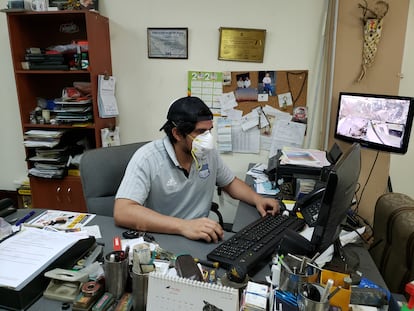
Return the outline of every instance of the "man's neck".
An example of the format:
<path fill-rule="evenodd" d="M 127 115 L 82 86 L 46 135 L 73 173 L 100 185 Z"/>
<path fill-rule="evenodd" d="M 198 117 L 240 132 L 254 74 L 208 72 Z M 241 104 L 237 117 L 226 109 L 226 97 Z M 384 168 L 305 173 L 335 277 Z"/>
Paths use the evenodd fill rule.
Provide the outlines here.
<path fill-rule="evenodd" d="M 177 159 L 182 168 L 183 168 L 188 172 L 190 172 L 190 170 L 193 160 L 192 156 L 188 153 L 183 150 L 176 144 L 174 144 L 174 148 Z"/>

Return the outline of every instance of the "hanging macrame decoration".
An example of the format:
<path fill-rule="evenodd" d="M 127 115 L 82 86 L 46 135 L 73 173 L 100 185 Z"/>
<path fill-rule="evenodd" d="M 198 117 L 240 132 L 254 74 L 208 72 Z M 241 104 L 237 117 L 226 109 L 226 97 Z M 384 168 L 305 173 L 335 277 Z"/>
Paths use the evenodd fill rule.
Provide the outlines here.
<path fill-rule="evenodd" d="M 360 82 L 365 76 L 367 69 L 372 66 L 374 61 L 380 39 L 383 26 L 383 18 L 387 13 L 389 8 L 389 4 L 385 1 L 377 1 L 376 6 L 372 9 L 368 8 L 367 0 L 364 0 L 364 4 L 360 4 L 357 6 L 363 10 L 363 15 L 362 19 L 364 27 L 363 29 L 364 39 L 362 59 L 362 65 L 361 72 L 356 82 Z"/>

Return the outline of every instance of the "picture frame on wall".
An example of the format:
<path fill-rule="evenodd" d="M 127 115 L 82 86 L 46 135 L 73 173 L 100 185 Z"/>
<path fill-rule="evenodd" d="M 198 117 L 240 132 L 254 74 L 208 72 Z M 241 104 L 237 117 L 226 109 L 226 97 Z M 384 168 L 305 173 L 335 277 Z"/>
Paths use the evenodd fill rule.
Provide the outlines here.
<path fill-rule="evenodd" d="M 148 54 L 148 58 L 180 59 L 188 59 L 188 28 L 180 27 L 182 28 L 147 28 L 147 36 Z"/>

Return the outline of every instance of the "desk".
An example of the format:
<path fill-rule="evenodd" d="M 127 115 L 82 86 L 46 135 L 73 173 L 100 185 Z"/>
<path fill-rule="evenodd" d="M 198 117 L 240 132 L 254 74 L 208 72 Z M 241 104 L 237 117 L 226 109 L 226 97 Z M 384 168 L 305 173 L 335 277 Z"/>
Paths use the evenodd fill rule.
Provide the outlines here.
<path fill-rule="evenodd" d="M 218 244 L 211 243 L 213 244 L 189 240 L 181 236 L 164 234 L 153 234 L 158 244 L 163 248 L 176 254 L 190 254 L 194 257 L 202 259 L 206 259 L 206 254 L 213 250 Z M 97 239 L 97 242 L 104 243 L 104 255 L 112 251 L 112 238 L 115 236 L 122 236 L 122 232 L 127 229 L 115 226 L 113 218 L 111 217 L 96 215 L 88 225 L 99 225 L 102 237 L 101 239 Z M 33 311 L 56 310 L 61 310 L 62 302 L 51 300 L 42 297 L 27 310 Z M 5 218 L 6 220 L 10 220 L 16 217 L 20 218 L 27 214 L 27 210 L 20 209 L 17 212 L 10 215 Z M 32 219 L 44 211 L 40 209 L 35 209 L 36 213 L 31 219 Z M 230 237 L 232 233 L 225 232 L 225 237 L 226 239 Z M 219 275 L 220 277 L 225 271 L 221 269 Z"/>
<path fill-rule="evenodd" d="M 194 257 L 205 259 L 207 254 L 214 249 L 217 245 L 196 241 L 189 240 L 181 236 L 162 234 L 153 234 L 156 240 L 162 248 L 178 254 L 190 253 Z M 104 250 L 104 254 L 109 253 L 112 249 L 112 238 L 115 236 L 120 236 L 125 229 L 115 226 L 112 217 L 102 216 L 98 215 L 88 224 L 93 225 L 99 225 L 103 239 L 97 239 L 97 241 L 105 244 Z M 356 245 L 354 248 L 360 259 L 360 270 L 364 276 L 381 286 L 386 287 L 385 283 L 382 278 L 371 257 L 366 249 Z M 259 217 L 257 210 L 253 207 L 240 201 L 237 211 L 233 227 L 233 231 L 237 231 Z M 62 302 L 46 299 L 42 297 L 27 310 L 33 311 L 60 310 Z M 253 279 L 259 281 L 264 280 L 265 275 L 269 275 L 269 269 L 266 265 L 253 276 Z M 17 213 L 7 216 L 6 220 L 24 216 L 27 210 L 18 210 Z M 217 276 L 222 276 L 224 270 L 220 269 Z M 233 234 L 225 232 L 225 238 L 228 238 Z M 36 210 L 36 215 L 40 214 L 44 210 Z"/>

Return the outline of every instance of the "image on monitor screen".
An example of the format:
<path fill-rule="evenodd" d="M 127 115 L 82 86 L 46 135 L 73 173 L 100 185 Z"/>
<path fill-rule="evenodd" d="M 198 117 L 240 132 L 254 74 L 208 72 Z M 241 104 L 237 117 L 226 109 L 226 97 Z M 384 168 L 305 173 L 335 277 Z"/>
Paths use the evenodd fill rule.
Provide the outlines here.
<path fill-rule="evenodd" d="M 350 142 L 357 142 L 365 147 L 377 150 L 398 153 L 403 153 L 407 152 L 413 117 L 414 103 L 414 99 L 410 97 L 372 94 L 352 93 L 341 92 L 339 95 L 337 119 L 335 125 L 335 138 Z"/>

